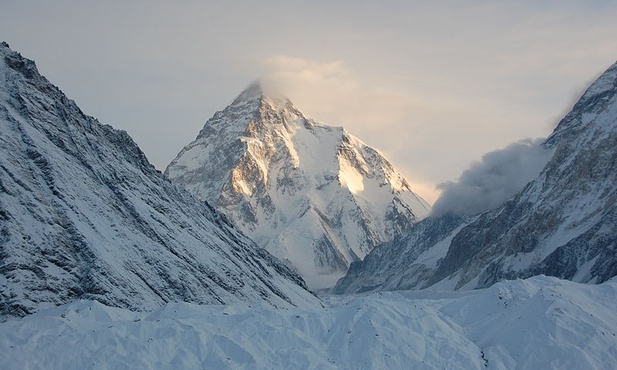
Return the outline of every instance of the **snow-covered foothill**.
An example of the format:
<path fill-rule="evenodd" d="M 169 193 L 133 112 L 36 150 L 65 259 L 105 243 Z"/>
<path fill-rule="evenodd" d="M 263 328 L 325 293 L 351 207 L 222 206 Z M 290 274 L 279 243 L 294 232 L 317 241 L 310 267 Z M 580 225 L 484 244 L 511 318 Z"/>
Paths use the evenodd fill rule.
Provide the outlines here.
<path fill-rule="evenodd" d="M 406 291 L 331 298 L 327 308 L 302 308 L 274 309 L 258 305 L 202 306 L 185 303 L 172 303 L 149 313 L 137 313 L 122 309 L 108 307 L 93 301 L 80 301 L 0 324 L 0 368 L 23 369 L 207 369 L 438 369 L 613 369 L 617 359 L 617 316 L 614 312 L 614 304 L 617 300 L 617 281 L 612 280 L 599 285 L 589 285 L 540 276 L 528 279 L 502 282 L 486 289 L 462 292 Z"/>

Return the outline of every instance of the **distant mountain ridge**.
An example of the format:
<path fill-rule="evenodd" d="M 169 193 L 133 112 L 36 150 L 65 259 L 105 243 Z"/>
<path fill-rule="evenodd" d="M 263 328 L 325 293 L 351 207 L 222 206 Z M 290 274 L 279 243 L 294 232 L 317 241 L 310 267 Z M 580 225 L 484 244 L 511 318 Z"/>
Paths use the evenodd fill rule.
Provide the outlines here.
<path fill-rule="evenodd" d="M 227 107 L 208 120 L 195 140 L 186 146 L 170 164 L 164 173 L 175 183 L 200 198 L 208 201 L 228 216 L 236 226 L 279 258 L 289 261 L 302 275 L 313 288 L 329 286 L 347 269 L 349 263 L 361 259 L 376 245 L 391 239 L 429 213 L 430 206 L 412 191 L 408 183 L 379 152 L 365 144 L 340 127 L 327 126 L 306 118 L 287 98 L 264 90 L 260 83 L 253 83 Z"/>
<path fill-rule="evenodd" d="M 97 300 L 107 305 L 140 310 L 149 310 L 171 301 L 220 304 L 239 302 L 263 304 L 278 307 L 297 305 L 320 305 L 320 301 L 308 291 L 302 278 L 240 233 L 210 206 L 176 187 L 153 167 L 126 132 L 116 130 L 86 115 L 56 87 L 38 72 L 34 62 L 11 50 L 5 42 L 0 48 L 0 316 L 22 316 L 47 307 L 83 299 Z"/>
<path fill-rule="evenodd" d="M 542 145 L 554 151 L 553 156 L 537 178 L 511 199 L 496 209 L 471 217 L 452 217 L 428 218 L 416 225 L 404 236 L 392 242 L 385 248 L 377 248 L 362 261 L 352 264 L 348 274 L 337 283 L 334 291 L 341 293 L 376 290 L 437 288 L 444 289 L 461 289 L 486 287 L 505 279 L 523 278 L 543 274 L 579 282 L 600 283 L 617 275 L 617 63 L 615 63 L 592 84 Z"/>

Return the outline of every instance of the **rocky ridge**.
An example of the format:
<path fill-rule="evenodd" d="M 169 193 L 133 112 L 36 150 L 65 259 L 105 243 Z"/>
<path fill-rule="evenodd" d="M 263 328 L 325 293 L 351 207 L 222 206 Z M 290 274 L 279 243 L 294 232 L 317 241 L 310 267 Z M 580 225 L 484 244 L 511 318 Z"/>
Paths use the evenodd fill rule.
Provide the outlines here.
<path fill-rule="evenodd" d="M 348 274 L 338 282 L 335 290 L 340 293 L 387 289 L 420 289 L 430 287 L 444 289 L 483 288 L 502 280 L 528 277 L 543 274 L 579 282 L 600 283 L 617 275 L 617 114 L 617 63 L 612 66 L 593 83 L 542 145 L 554 151 L 553 156 L 537 178 L 529 183 L 522 191 L 496 209 L 471 217 L 454 219 L 452 224 L 446 219 L 429 218 L 414 226 L 407 235 L 394 241 L 386 249 L 376 248 L 364 261 L 353 264 Z M 445 230 L 442 224 L 450 224 Z"/>
<path fill-rule="evenodd" d="M 279 307 L 298 305 L 320 305 L 319 300 L 308 291 L 302 278 L 230 225 L 224 217 L 208 205 L 173 185 L 153 167 L 126 132 L 116 130 L 86 115 L 56 87 L 38 72 L 34 62 L 11 50 L 7 43 L 1 43 L 0 52 L 0 315 L 5 316 L 22 316 L 47 307 L 83 299 L 97 300 L 107 305 L 146 311 L 172 301 L 219 304 L 234 303 L 256 303 Z"/>

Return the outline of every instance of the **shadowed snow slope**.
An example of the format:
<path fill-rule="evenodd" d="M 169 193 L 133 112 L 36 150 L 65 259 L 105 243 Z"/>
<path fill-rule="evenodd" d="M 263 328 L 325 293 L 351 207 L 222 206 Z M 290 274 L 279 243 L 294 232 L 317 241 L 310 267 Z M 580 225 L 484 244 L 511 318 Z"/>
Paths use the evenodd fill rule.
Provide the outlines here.
<path fill-rule="evenodd" d="M 377 248 L 361 262 L 352 265 L 347 275 L 337 283 L 335 290 L 339 293 L 389 289 L 417 289 L 436 285 L 440 289 L 452 289 L 486 287 L 504 279 L 523 278 L 540 274 L 550 275 L 579 282 L 599 283 L 617 275 L 617 62 L 597 79 L 563 119 L 542 146 L 554 153 L 538 176 L 521 191 L 496 209 L 474 216 L 458 217 L 450 215 L 429 218 L 415 225 L 407 234 L 390 243 L 387 248 Z"/>
<path fill-rule="evenodd" d="M 82 301 L 44 311 L 28 317 L 0 324 L 0 368 L 15 369 L 192 369 L 482 369 L 613 369 L 617 359 L 617 317 L 614 312 L 614 304 L 617 300 L 617 282 L 611 281 L 598 285 L 587 285 L 541 276 L 525 280 L 502 282 L 484 290 L 460 292 L 434 292 L 428 291 L 380 293 L 357 297 L 333 298 L 328 308 L 306 309 L 274 309 L 257 306 L 200 306 L 188 304 L 170 304 L 150 313 L 136 313 L 87 301 Z"/>
<path fill-rule="evenodd" d="M 307 305 L 319 304 L 318 299 L 308 292 L 301 278 L 235 229 L 208 205 L 174 186 L 148 162 L 144 155 L 128 135 L 83 114 L 77 106 L 38 72 L 33 62 L 10 50 L 5 42 L 0 47 L 0 315 L 22 316 L 43 308 L 84 298 L 98 300 L 108 305 L 138 309 L 151 309 L 171 301 L 203 303 L 262 302 L 276 306 Z"/>
<path fill-rule="evenodd" d="M 363 258 L 374 246 L 398 236 L 401 232 L 425 216 L 430 210 L 428 204 L 414 193 L 407 182 L 379 152 L 363 143 L 342 128 L 320 124 L 304 117 L 287 98 L 265 92 L 257 82 L 245 90 L 227 107 L 208 120 L 196 139 L 184 148 L 170 164 L 165 172 L 172 181 L 224 212 L 237 227 L 276 256 L 291 263 L 313 289 L 331 285 L 348 269 L 349 263 Z"/>

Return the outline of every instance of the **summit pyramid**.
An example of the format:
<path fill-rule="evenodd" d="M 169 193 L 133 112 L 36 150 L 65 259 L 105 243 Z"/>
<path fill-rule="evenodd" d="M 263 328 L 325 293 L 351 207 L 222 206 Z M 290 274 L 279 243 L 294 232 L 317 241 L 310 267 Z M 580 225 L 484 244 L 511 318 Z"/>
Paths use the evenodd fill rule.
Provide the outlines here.
<path fill-rule="evenodd" d="M 289 262 L 307 281 L 310 288 L 330 287 L 347 269 L 351 262 L 360 260 L 377 245 L 393 238 L 428 214 L 430 206 L 413 191 L 408 183 L 384 156 L 352 135 L 343 128 L 324 125 L 307 118 L 285 97 L 265 90 L 260 83 L 254 83 L 241 93 L 231 104 L 207 121 L 195 140 L 186 146 L 164 171 L 172 181 L 222 211 L 243 232 L 276 256 Z"/>

